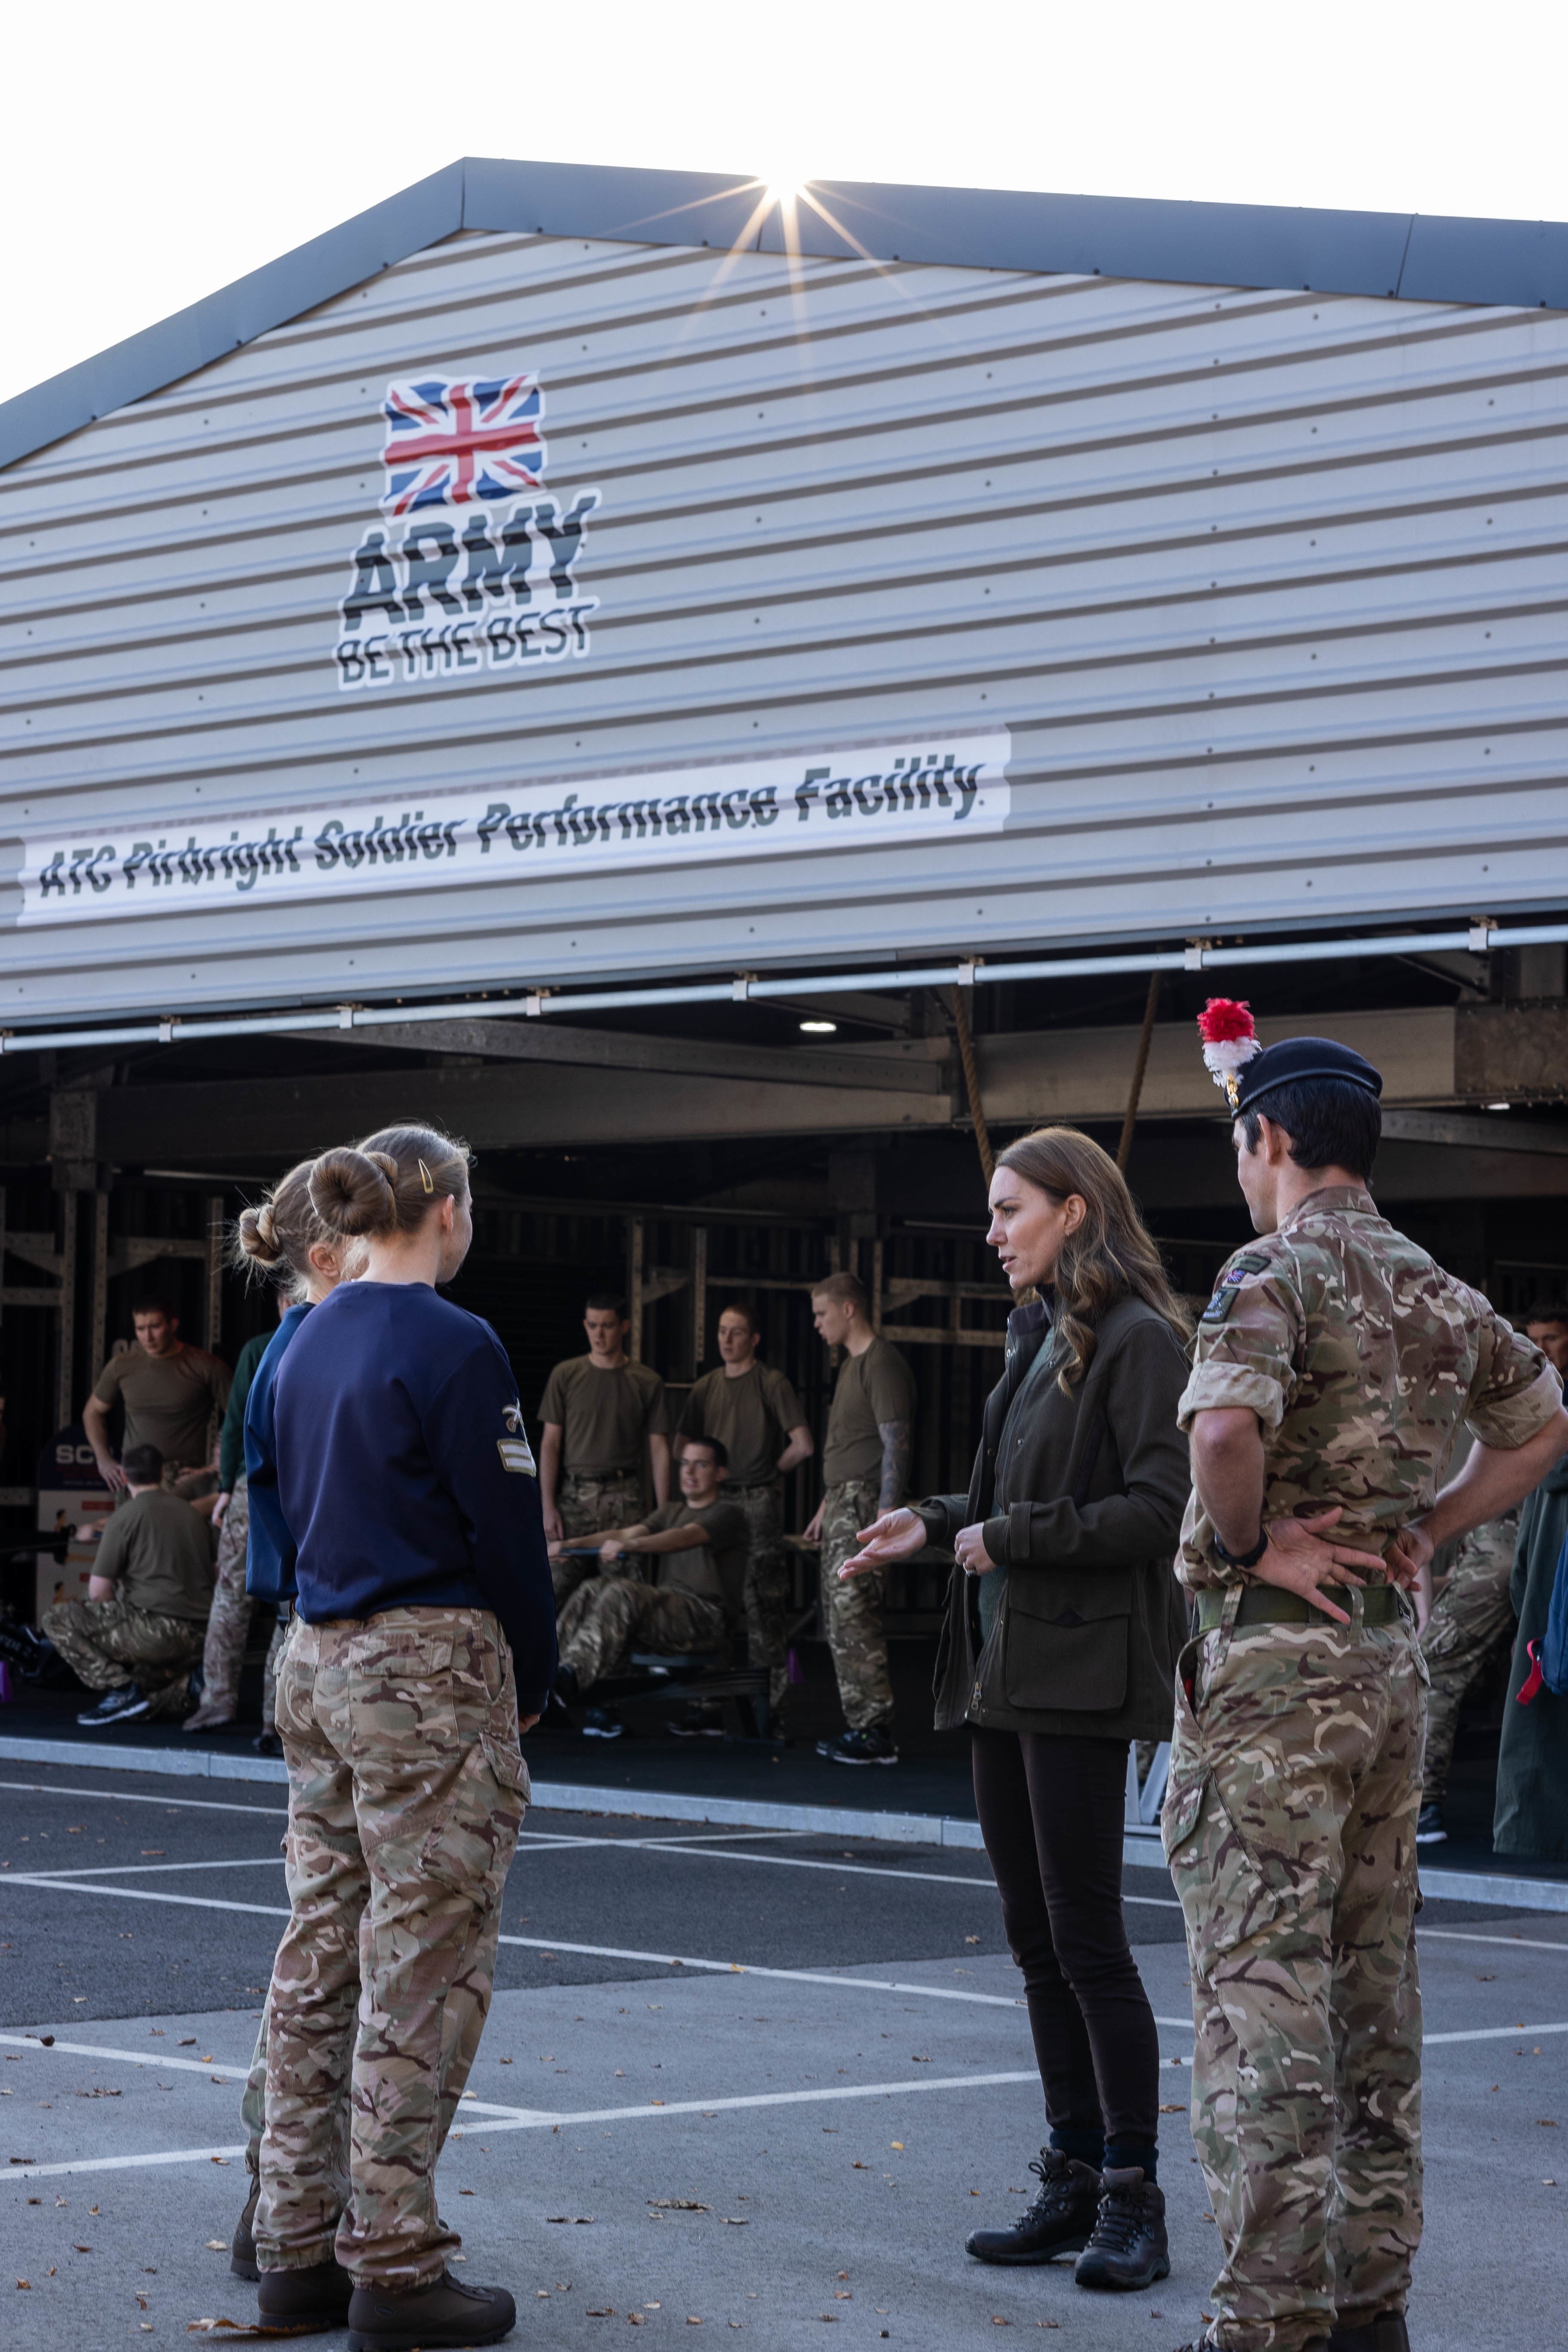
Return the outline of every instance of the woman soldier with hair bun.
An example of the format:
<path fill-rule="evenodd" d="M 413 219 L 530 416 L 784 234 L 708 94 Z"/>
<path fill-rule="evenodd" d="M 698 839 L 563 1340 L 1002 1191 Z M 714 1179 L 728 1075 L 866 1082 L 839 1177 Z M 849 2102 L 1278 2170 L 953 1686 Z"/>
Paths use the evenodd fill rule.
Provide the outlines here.
<path fill-rule="evenodd" d="M 250 1278 L 272 1281 L 284 1313 L 247 1379 L 242 1404 L 243 1475 L 237 1479 L 225 1525 L 225 1538 L 239 1515 L 246 1627 L 255 1599 L 274 1601 L 279 1612 L 266 1663 L 262 1733 L 256 1744 L 265 1754 L 281 1752 L 274 1726 L 277 1667 L 291 1623 L 295 1584 L 293 1543 L 279 1511 L 272 1407 L 278 1368 L 309 1311 L 363 1265 L 364 1244 L 332 1232 L 319 1217 L 310 1200 L 310 1181 L 315 1162 L 310 1160 L 290 1170 L 260 1204 L 244 1209 L 234 1231 L 230 1259 Z M 268 2021 L 264 2009 L 241 2110 L 246 2127 L 249 2196 L 232 2241 L 231 2268 L 235 2275 L 253 2281 L 258 2277 L 253 2233 L 264 2111 Z M 340 2148 L 347 2145 L 347 2049 L 341 2063 L 342 2092 L 335 2111 Z M 216 1620 L 221 1598 L 225 1546 L 219 1545 L 220 1593 L 213 1607 Z M 246 1352 L 242 1350 L 234 1390 L 238 1396 Z M 209 1626 L 207 1676 L 209 1698 L 213 1689 Z"/>
<path fill-rule="evenodd" d="M 246 1341 L 237 1360 L 220 1439 L 218 1498 L 214 1518 L 220 1526 L 214 1596 L 204 1648 L 202 1698 L 182 1727 L 189 1734 L 220 1729 L 234 1722 L 237 1711 L 238 1682 L 256 1597 L 278 1601 L 292 1595 L 292 1579 L 284 1588 L 258 1584 L 247 1573 L 249 1492 L 244 1449 L 248 1394 L 262 1360 L 281 1355 L 275 1332 L 263 1332 Z M 310 1202 L 309 1181 L 313 1160 L 293 1168 L 260 1203 L 243 1210 L 231 1234 L 229 1262 L 249 1280 L 272 1282 L 281 1319 L 287 1306 L 313 1304 L 342 1277 L 344 1259 L 357 1250 L 322 1224 Z M 287 1627 L 288 1609 L 279 1613 L 266 1666 L 260 1747 L 263 1753 L 279 1753 L 272 1727 L 275 1664 Z"/>
<path fill-rule="evenodd" d="M 279 1501 L 296 1549 L 297 1622 L 279 1671 L 277 1716 L 290 1781 L 286 1860 L 292 1914 L 273 1967 L 257 2241 L 262 2321 L 287 2326 L 349 2326 L 352 2352 L 491 2343 L 515 2324 L 512 2296 L 458 2282 L 446 2265 L 459 2242 L 437 2213 L 434 2170 L 479 2039 L 491 1992 L 500 1899 L 529 1793 L 518 1738 L 543 1708 L 555 1668 L 553 1600 L 534 1469 L 509 1361 L 490 1327 L 436 1295 L 458 1272 L 472 1238 L 467 1150 L 435 1129 L 410 1125 L 321 1155 L 309 1180 L 313 1208 L 331 1232 L 365 1244 L 365 1270 L 310 1313 L 279 1368 L 274 1403 Z M 334 2119 L 355 2005 L 348 2197 L 336 2175 Z"/>

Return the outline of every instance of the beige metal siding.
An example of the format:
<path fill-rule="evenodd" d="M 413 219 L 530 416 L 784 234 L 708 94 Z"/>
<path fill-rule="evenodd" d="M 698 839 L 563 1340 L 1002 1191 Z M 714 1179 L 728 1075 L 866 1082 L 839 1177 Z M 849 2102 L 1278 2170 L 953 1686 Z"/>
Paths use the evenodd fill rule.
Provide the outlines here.
<path fill-rule="evenodd" d="M 374 798 L 554 780 L 1010 728 L 1013 813 L 1005 836 L 729 862 L 285 908 L 257 893 L 217 912 L 9 930 L 0 1020 L 436 990 L 964 950 L 1561 904 L 1567 825 L 1563 556 L 1568 542 L 1568 321 L 1560 314 L 928 267 L 885 266 L 480 234 L 457 237 L 0 475 L 0 836 L 76 839 Z M 600 489 L 577 583 L 598 600 L 590 654 L 522 679 L 502 671 L 342 694 L 331 656 L 353 551 L 379 515 L 382 397 L 387 379 L 531 369 L 546 387 L 547 496 Z"/>

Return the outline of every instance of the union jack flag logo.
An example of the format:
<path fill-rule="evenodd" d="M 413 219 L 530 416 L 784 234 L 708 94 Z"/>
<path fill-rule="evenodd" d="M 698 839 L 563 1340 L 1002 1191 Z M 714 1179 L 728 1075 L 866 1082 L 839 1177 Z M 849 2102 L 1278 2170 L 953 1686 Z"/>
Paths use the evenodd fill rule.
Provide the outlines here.
<path fill-rule="evenodd" d="M 389 517 L 401 517 L 421 509 L 496 499 L 541 485 L 547 452 L 540 429 L 543 394 L 531 373 L 503 379 L 433 380 L 388 385 L 384 405 L 388 429 L 384 456 L 387 481 L 381 503 Z"/>

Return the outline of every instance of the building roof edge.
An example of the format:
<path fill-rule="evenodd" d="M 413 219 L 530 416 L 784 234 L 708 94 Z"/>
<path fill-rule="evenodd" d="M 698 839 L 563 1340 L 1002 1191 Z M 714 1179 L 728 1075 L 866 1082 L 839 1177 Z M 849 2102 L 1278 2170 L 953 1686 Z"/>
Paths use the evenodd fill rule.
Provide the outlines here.
<path fill-rule="evenodd" d="M 1568 309 L 1568 224 L 878 184 L 817 182 L 787 209 L 757 180 L 668 171 L 472 158 L 459 160 L 160 322 L 0 404 L 0 468 L 16 462 L 102 416 L 149 395 L 462 229 L 783 252 L 788 246 L 813 257 L 1121 278 L 1243 289 L 1276 288 L 1464 305 Z"/>

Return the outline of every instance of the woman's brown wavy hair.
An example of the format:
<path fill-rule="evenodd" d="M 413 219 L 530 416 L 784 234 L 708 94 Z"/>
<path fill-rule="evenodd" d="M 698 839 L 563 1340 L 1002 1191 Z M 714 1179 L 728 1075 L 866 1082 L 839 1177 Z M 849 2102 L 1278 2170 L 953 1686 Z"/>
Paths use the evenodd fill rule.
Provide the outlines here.
<path fill-rule="evenodd" d="M 1184 1347 L 1191 1337 L 1191 1321 L 1169 1283 L 1156 1246 L 1113 1160 L 1089 1138 L 1071 1127 L 1043 1127 L 1005 1149 L 996 1162 L 1038 1187 L 1059 1204 L 1074 1194 L 1083 1198 L 1087 1214 L 1063 1244 L 1053 1279 L 1056 1326 L 1068 1350 L 1057 1381 L 1065 1394 L 1086 1374 L 1096 1349 L 1099 1324 L 1109 1308 L 1129 1296 L 1137 1297 L 1163 1318 Z"/>

